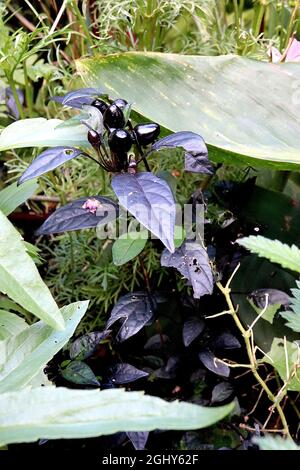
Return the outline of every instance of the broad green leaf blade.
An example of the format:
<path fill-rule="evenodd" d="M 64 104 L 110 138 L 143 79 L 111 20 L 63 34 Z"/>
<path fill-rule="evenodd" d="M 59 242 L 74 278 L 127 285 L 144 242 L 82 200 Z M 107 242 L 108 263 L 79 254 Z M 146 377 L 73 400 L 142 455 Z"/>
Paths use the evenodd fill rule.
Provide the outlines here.
<path fill-rule="evenodd" d="M 29 119 L 19 120 L 6 127 L 0 134 L 0 151 L 1 151 L 13 148 L 34 147 L 77 146 L 88 146 L 86 126 L 80 125 L 69 127 L 57 127 L 65 121 L 58 119 L 33 118 Z"/>
<path fill-rule="evenodd" d="M 267 435 L 263 437 L 258 437 L 258 436 L 253 438 L 253 442 L 259 446 L 260 450 L 280 450 L 288 451 L 291 450 L 296 450 L 300 451 L 300 447 L 295 444 L 293 440 L 289 439 L 288 439 L 281 438 L 283 437 Z"/>
<path fill-rule="evenodd" d="M 210 158 L 215 161 L 224 161 L 229 164 L 244 163 L 251 165 L 261 165 L 281 169 L 291 169 L 300 163 L 299 148 L 299 108 L 295 86 L 300 81 L 300 69 L 299 64 L 286 63 L 277 65 L 232 55 L 214 57 L 138 52 L 125 53 L 77 60 L 77 69 L 86 84 L 101 85 L 112 98 L 121 97 L 134 104 L 135 110 L 172 131 L 192 131 L 200 134 L 208 145 Z"/>
<path fill-rule="evenodd" d="M 17 207 L 25 202 L 28 198 L 34 194 L 38 187 L 36 180 L 32 180 L 25 183 L 21 186 L 17 186 L 17 182 L 12 184 L 0 191 L 0 209 L 6 216 L 13 212 Z"/>
<path fill-rule="evenodd" d="M 257 236 L 251 236 L 247 237 L 237 240 L 237 243 L 246 248 L 260 257 L 266 258 L 272 262 L 280 264 L 284 268 L 286 268 L 300 273 L 300 249 L 294 245 L 290 246 L 281 242 L 278 240 L 271 240 L 259 235 Z"/>
<path fill-rule="evenodd" d="M 29 327 L 25 320 L 12 312 L 8 312 L 4 310 L 0 310 L 0 340 L 3 340 L 7 338 L 18 334 L 25 329 Z"/>
<path fill-rule="evenodd" d="M 296 341 L 292 342 L 286 341 L 282 338 L 274 338 L 271 348 L 263 359 L 264 362 L 269 363 L 272 367 L 276 368 L 281 378 L 284 382 L 288 380 L 287 390 L 296 391 L 300 391 L 300 373 L 299 369 L 300 361 L 300 357 L 299 346 Z"/>
<path fill-rule="evenodd" d="M 58 307 L 45 283 L 43 282 L 33 261 L 27 252 L 21 236 L 6 217 L 0 212 L 0 291 L 8 296 L 27 310 L 34 314 L 39 318 L 43 320 L 54 328 L 60 329 L 64 329 L 64 321 Z"/>
<path fill-rule="evenodd" d="M 113 261 L 115 265 L 119 266 L 124 264 L 131 260 L 140 254 L 143 250 L 146 244 L 148 237 L 148 231 L 143 231 L 139 232 L 126 233 L 122 235 L 115 241 L 113 245 L 112 250 Z"/>
<path fill-rule="evenodd" d="M 74 303 L 62 308 L 61 313 L 66 325 L 65 329 L 62 331 L 55 330 L 42 321 L 39 321 L 17 335 L 5 341 L 6 353 L 6 360 L 5 364 L 0 371 L 0 393 L 8 391 L 22 388 L 28 384 L 43 368 L 62 347 L 68 342 L 87 309 L 88 305 L 88 301 Z"/>
<path fill-rule="evenodd" d="M 47 387 L 33 389 L 27 389 L 17 392 L 4 393 L 0 395 L 0 445 L 18 442 L 33 442 L 40 438 L 54 439 L 67 438 L 84 438 L 129 431 L 148 431 L 156 429 L 173 430 L 196 429 L 208 427 L 228 415 L 234 408 L 233 404 L 220 407 L 207 408 L 192 404 L 177 401 L 167 402 L 159 398 L 145 395 L 141 392 L 127 392 L 122 389 L 113 389 L 101 391 L 95 390 L 74 390 L 63 388 Z"/>

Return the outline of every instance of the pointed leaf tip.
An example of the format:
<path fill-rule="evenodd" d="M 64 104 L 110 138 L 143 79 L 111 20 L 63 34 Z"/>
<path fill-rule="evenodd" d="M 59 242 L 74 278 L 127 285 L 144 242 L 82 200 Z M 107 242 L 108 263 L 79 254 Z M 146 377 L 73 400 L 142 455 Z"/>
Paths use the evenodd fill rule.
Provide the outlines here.
<path fill-rule="evenodd" d="M 30 179 L 36 178 L 41 175 L 56 168 L 66 162 L 85 153 L 75 147 L 71 147 L 57 146 L 49 149 L 43 152 L 35 159 L 32 162 L 26 170 L 19 179 L 17 184 L 19 185 Z"/>

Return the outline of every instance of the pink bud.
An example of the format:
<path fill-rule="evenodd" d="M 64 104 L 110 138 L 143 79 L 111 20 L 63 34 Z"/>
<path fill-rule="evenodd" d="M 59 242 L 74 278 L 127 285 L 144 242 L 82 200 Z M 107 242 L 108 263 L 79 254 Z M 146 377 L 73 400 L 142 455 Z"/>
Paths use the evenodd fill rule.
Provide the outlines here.
<path fill-rule="evenodd" d="M 85 203 L 83 204 L 82 208 L 93 214 L 95 214 L 97 210 L 101 205 L 101 203 L 97 200 L 94 198 L 90 198 L 92 199 L 87 199 Z"/>

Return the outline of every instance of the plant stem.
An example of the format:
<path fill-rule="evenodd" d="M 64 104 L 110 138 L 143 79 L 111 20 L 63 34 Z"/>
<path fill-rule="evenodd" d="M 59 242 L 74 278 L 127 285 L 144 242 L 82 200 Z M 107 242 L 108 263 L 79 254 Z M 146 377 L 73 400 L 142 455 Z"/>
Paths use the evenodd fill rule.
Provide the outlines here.
<path fill-rule="evenodd" d="M 17 107 L 21 120 L 25 118 L 25 114 L 17 92 L 15 84 L 12 76 L 7 76 L 7 80 L 10 87 L 12 91 Z"/>
<path fill-rule="evenodd" d="M 254 37 L 257 37 L 259 34 L 261 30 L 261 27 L 264 16 L 265 10 L 265 5 L 261 4 L 255 8 L 255 12 L 253 21 L 253 25 L 252 30 L 253 28 L 253 33 Z"/>
<path fill-rule="evenodd" d="M 104 169 L 102 167 L 101 172 L 101 187 L 102 185 L 101 192 L 102 194 L 106 194 L 107 190 L 106 181 L 106 173 Z"/>
<path fill-rule="evenodd" d="M 298 11 L 298 10 L 300 6 L 300 0 L 296 0 L 296 1 L 289 23 L 286 34 L 285 43 L 284 47 L 287 48 L 289 43 L 290 38 L 292 34 Z"/>
<path fill-rule="evenodd" d="M 93 47 L 92 49 L 93 44 L 93 40 L 90 34 L 89 29 L 83 16 L 81 13 L 77 3 L 77 0 L 74 0 L 72 3 L 75 15 L 79 23 L 80 24 L 85 35 L 85 38 L 87 42 L 91 53 L 93 54 Z"/>
<path fill-rule="evenodd" d="M 238 3 L 238 0 L 233 0 L 234 11 L 235 17 L 236 37 L 237 46 L 238 44 L 239 46 L 240 28 L 240 15 Z"/>
<path fill-rule="evenodd" d="M 74 249 L 73 234 L 71 233 L 69 233 L 70 245 L 70 254 L 71 272 L 71 280 L 72 296 L 72 298 L 74 294 L 75 282 L 74 284 L 75 279 L 74 276 L 75 268 L 75 264 Z"/>
<path fill-rule="evenodd" d="M 26 60 L 24 60 L 23 65 L 24 76 L 25 88 L 26 103 L 28 108 L 29 117 L 33 117 L 32 95 L 31 90 L 29 85 L 27 69 Z"/>
<path fill-rule="evenodd" d="M 284 432 L 290 439 L 291 437 L 286 418 L 283 410 L 280 404 L 280 400 L 273 394 L 263 379 L 258 372 L 258 367 L 256 359 L 252 349 L 251 338 L 251 330 L 246 330 L 243 326 L 238 316 L 230 296 L 231 290 L 229 286 L 231 279 L 230 279 L 224 288 L 220 282 L 216 282 L 218 287 L 224 296 L 226 300 L 231 315 L 236 325 L 244 338 L 245 344 L 251 367 L 251 370 L 254 376 L 276 408 L 282 422 Z"/>

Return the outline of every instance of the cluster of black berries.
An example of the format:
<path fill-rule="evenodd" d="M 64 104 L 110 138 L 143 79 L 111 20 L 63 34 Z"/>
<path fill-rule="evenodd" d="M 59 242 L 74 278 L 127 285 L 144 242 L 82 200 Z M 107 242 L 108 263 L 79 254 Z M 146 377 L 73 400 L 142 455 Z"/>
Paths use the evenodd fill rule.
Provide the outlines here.
<path fill-rule="evenodd" d="M 133 172 L 137 162 L 134 159 L 128 160 L 128 153 L 134 144 L 139 152 L 141 158 L 143 158 L 143 153 L 142 148 L 154 142 L 159 135 L 160 131 L 160 126 L 155 123 L 151 123 L 139 124 L 133 127 L 130 120 L 126 121 L 123 111 L 129 104 L 123 99 L 117 99 L 112 104 L 108 104 L 100 99 L 96 99 L 90 104 L 99 110 L 103 116 L 103 124 L 108 133 L 108 144 L 110 151 L 110 156 L 105 147 L 102 136 L 94 130 L 88 130 L 88 139 L 91 145 L 95 148 L 98 153 L 101 166 L 108 171 L 114 172 L 132 170 Z"/>

